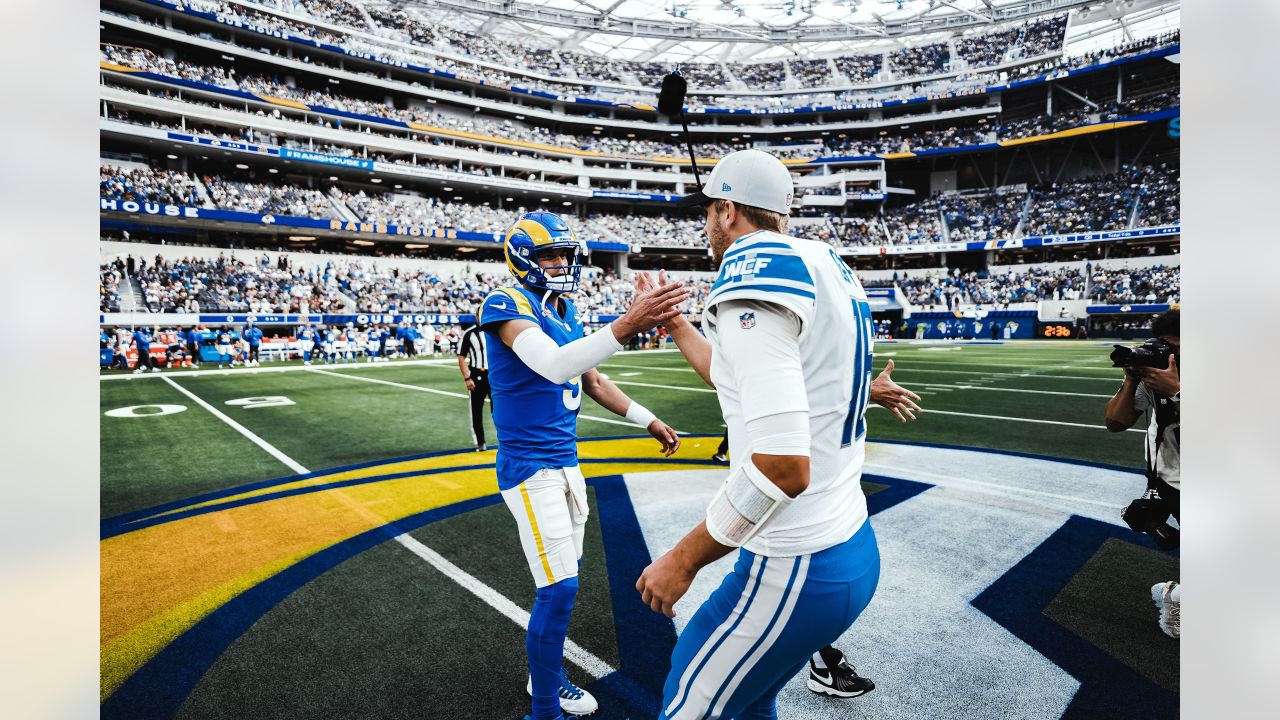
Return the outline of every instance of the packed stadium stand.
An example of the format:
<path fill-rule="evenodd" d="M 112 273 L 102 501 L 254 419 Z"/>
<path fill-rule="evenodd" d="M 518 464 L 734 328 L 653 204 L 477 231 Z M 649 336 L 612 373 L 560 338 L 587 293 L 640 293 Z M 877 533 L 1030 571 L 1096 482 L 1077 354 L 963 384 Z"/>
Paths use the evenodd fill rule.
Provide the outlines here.
<path fill-rule="evenodd" d="M 102 4 L 100 197 L 104 237 L 172 247 L 207 247 L 236 254 L 182 262 L 182 251 L 130 271 L 104 258 L 100 311 L 293 313 L 422 312 L 467 314 L 476 292 L 502 279 L 397 267 L 416 258 L 491 263 L 501 259 L 498 241 L 519 213 L 540 208 L 563 213 L 589 248 L 594 280 L 583 300 L 604 315 L 622 310 L 636 269 L 712 273 L 701 213 L 670 210 L 670 202 L 697 187 L 680 125 L 652 110 L 661 76 L 677 68 L 689 81 L 690 144 L 704 175 L 713 161 L 743 147 L 764 149 L 786 160 L 799 186 L 791 232 L 831 244 L 872 286 L 886 282 L 878 273 L 903 273 L 884 309 L 895 318 L 915 307 L 1005 308 L 1043 301 L 1070 302 L 1072 315 L 1084 323 L 1086 305 L 1176 303 L 1176 270 L 1095 271 L 1031 269 L 1056 262 L 1093 263 L 1177 256 L 1179 235 L 1177 22 L 1148 23 L 1145 34 L 1101 32 L 1098 18 L 1070 9 L 986 23 L 966 16 L 964 29 L 944 38 L 921 27 L 906 45 L 799 36 L 790 55 L 769 52 L 708 58 L 692 40 L 671 41 L 665 54 L 623 52 L 599 32 L 580 45 L 532 46 L 500 20 L 494 33 L 467 12 L 441 12 L 429 2 L 318 0 L 109 0 Z M 243 257 L 252 251 L 320 250 L 334 258 L 261 269 Z"/>

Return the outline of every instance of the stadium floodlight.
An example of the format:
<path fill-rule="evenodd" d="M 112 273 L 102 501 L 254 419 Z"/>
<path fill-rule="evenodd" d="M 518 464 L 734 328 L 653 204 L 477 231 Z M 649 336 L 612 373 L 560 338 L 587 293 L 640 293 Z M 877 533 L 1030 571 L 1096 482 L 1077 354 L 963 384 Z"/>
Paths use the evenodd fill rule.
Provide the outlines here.
<path fill-rule="evenodd" d="M 288 239 L 295 242 L 302 242 L 313 241 L 318 238 L 315 236 L 309 236 L 291 235 Z"/>
<path fill-rule="evenodd" d="M 338 181 L 339 178 L 336 176 L 332 176 L 331 174 L 328 179 L 335 182 Z"/>
<path fill-rule="evenodd" d="M 276 168 L 270 168 L 269 167 L 268 172 L 272 174 L 276 174 L 280 171 Z"/>
<path fill-rule="evenodd" d="M 246 170 L 250 167 L 247 164 L 239 163 L 238 162 L 235 166 L 237 169 Z"/>
<path fill-rule="evenodd" d="M 375 184 L 383 182 L 381 178 L 375 178 L 377 177 L 369 179 L 371 182 Z"/>
<path fill-rule="evenodd" d="M 447 186 L 446 186 L 442 188 L 443 191 L 448 192 L 452 192 L 454 188 Z"/>
<path fill-rule="evenodd" d="M 178 159 L 178 156 L 174 154 L 168 154 L 165 156 L 169 159 L 174 160 Z"/>

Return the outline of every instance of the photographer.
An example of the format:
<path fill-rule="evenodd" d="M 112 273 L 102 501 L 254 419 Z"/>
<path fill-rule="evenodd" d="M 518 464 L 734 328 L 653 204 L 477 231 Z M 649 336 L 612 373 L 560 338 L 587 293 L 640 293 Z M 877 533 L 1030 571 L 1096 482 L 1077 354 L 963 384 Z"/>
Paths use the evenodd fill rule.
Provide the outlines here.
<path fill-rule="evenodd" d="M 1180 522 L 1179 494 L 1180 480 L 1180 384 L 1178 357 L 1180 347 L 1179 310 L 1173 309 L 1158 316 L 1152 323 L 1152 339 L 1137 348 L 1117 346 L 1111 357 L 1116 366 L 1125 368 L 1124 384 L 1105 407 L 1106 428 L 1113 433 L 1129 429 L 1146 412 L 1151 410 L 1145 444 L 1147 489 L 1143 497 L 1133 502 L 1122 512 L 1122 516 L 1132 529 L 1149 534 L 1161 549 L 1172 550 L 1178 546 L 1179 530 L 1167 524 L 1169 515 Z M 1152 599 L 1160 610 L 1159 626 L 1164 633 L 1176 639 L 1180 636 L 1180 585 L 1174 580 L 1152 586 Z"/>

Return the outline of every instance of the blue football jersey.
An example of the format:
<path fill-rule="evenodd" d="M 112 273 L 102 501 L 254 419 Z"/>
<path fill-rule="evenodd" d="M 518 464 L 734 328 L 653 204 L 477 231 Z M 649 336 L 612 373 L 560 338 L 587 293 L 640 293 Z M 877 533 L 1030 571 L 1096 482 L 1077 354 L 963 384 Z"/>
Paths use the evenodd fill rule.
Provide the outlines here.
<path fill-rule="evenodd" d="M 508 287 L 492 291 L 484 300 L 479 321 L 482 329 L 489 334 L 488 348 L 493 421 L 498 434 L 497 475 L 500 491 L 515 487 L 543 468 L 558 468 L 578 465 L 576 419 L 581 402 L 581 379 L 576 377 L 563 384 L 554 384 L 528 367 L 496 334 L 497 327 L 504 321 L 522 319 L 534 322 L 560 346 L 584 336 L 583 328 L 575 307 L 567 298 L 563 298 L 565 309 L 563 318 L 550 306 L 541 309 L 541 296 L 522 287 Z"/>

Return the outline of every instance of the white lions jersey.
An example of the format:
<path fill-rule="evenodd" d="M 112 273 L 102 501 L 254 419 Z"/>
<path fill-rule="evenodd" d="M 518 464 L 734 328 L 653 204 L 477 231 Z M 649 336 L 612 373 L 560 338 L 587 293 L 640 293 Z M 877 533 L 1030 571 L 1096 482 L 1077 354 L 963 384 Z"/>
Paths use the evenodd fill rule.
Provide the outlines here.
<path fill-rule="evenodd" d="M 764 556 L 791 556 L 814 553 L 848 540 L 867 520 L 866 500 L 860 485 L 865 453 L 865 412 L 869 398 L 874 333 L 867 296 L 856 276 L 828 244 L 761 230 L 738 239 L 727 249 L 704 310 L 703 327 L 713 347 L 711 370 L 729 435 L 732 471 L 751 457 L 741 399 L 747 393 L 770 393 L 770 388 L 735 387 L 732 357 L 728 357 L 717 340 L 717 330 L 732 322 L 746 329 L 755 319 L 749 315 L 718 317 L 716 308 L 732 300 L 765 301 L 789 310 L 800 319 L 799 349 L 810 417 L 810 483 L 807 489 L 743 547 Z"/>

